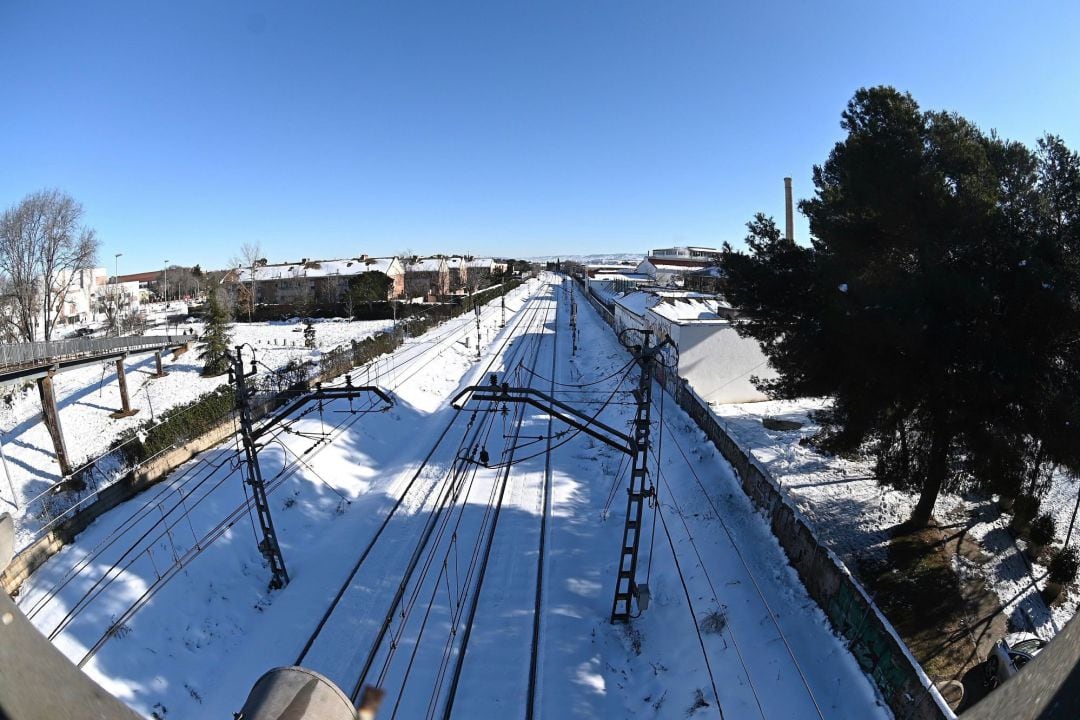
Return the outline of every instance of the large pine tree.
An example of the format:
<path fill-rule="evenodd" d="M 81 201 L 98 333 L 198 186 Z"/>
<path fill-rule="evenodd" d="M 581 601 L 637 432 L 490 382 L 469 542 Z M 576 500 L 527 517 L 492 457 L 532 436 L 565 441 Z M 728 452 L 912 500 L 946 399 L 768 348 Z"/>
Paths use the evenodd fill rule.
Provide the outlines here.
<path fill-rule="evenodd" d="M 208 304 L 206 318 L 206 326 L 202 339 L 206 345 L 198 357 L 204 361 L 203 375 L 209 377 L 223 374 L 228 371 L 230 362 L 227 354 L 231 343 L 231 338 L 228 313 L 223 304 L 219 299 L 216 292 L 211 291 L 208 296 Z"/>
<path fill-rule="evenodd" d="M 835 402 L 821 418 L 824 430 L 818 441 L 837 452 L 866 446 L 876 454 L 879 478 L 920 491 L 911 523 L 925 525 L 941 489 L 959 478 L 1015 494 L 1025 476 L 1053 462 L 1072 463 L 1062 429 L 1080 423 L 1075 364 L 1077 288 L 1076 240 L 1078 159 L 1053 137 L 1042 142 L 1040 154 L 983 132 L 957 114 L 921 111 L 911 96 L 886 87 L 858 90 L 842 117 L 846 136 L 814 172 L 815 196 L 799 205 L 810 221 L 811 247 L 799 246 L 782 238 L 771 220 L 759 215 L 749 224 L 748 253 L 724 247 L 730 299 L 742 310 L 741 331 L 758 339 L 780 377 L 762 385 L 773 397 L 830 396 Z"/>

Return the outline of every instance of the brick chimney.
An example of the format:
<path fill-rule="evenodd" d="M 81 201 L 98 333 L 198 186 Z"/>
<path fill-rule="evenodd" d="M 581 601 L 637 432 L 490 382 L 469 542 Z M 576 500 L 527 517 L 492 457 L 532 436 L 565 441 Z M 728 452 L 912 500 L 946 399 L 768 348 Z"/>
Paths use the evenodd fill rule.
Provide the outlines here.
<path fill-rule="evenodd" d="M 792 190 L 792 180 L 789 176 L 784 178 L 785 190 L 785 238 L 790 241 L 794 240 L 793 227 L 793 213 Z"/>

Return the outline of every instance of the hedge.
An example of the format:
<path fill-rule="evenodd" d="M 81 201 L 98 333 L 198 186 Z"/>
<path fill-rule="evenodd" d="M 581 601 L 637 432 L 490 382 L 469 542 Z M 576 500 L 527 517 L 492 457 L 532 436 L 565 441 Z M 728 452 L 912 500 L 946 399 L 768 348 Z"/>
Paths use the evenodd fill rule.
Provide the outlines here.
<path fill-rule="evenodd" d="M 208 432 L 225 420 L 235 408 L 235 391 L 232 385 L 225 385 L 190 402 L 172 408 L 162 414 L 154 421 L 149 421 L 133 429 L 125 431 L 112 445 L 112 449 L 121 451 L 125 459 L 132 464 L 141 462 L 168 448 L 185 443 Z"/>

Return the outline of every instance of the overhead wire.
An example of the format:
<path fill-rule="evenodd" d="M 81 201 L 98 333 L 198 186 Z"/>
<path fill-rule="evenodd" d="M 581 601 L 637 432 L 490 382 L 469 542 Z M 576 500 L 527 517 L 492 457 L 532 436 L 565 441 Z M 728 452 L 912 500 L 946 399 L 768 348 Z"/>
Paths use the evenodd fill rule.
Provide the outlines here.
<path fill-rule="evenodd" d="M 806 676 L 774 612 L 736 541 L 731 531 L 686 454 L 676 436 L 673 437 L 673 442 L 686 463 L 703 495 L 740 561 L 743 567 L 779 636 L 808 695 L 819 717 L 823 717 L 823 713 Z"/>

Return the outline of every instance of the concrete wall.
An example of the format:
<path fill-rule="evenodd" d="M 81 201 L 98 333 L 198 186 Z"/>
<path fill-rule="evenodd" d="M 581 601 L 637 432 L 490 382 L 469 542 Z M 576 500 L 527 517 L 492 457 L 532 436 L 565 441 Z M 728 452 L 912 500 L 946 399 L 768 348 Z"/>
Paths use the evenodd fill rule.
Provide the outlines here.
<path fill-rule="evenodd" d="M 658 372 L 659 378 L 680 405 L 705 433 L 737 473 L 743 490 L 765 518 L 811 597 L 825 612 L 837 633 L 846 639 L 848 648 L 878 689 L 896 716 L 905 720 L 951 720 L 956 717 L 884 615 L 838 557 L 822 543 L 791 501 L 784 496 L 777 481 L 748 452 L 741 449 L 703 399 L 685 382 L 674 376 L 665 378 Z M 606 323 L 614 328 L 614 319 L 609 313 L 599 312 Z M 587 291 L 582 292 L 595 308 L 603 308 Z"/>

